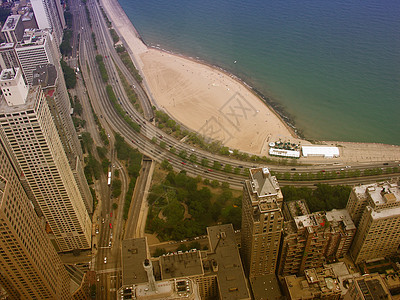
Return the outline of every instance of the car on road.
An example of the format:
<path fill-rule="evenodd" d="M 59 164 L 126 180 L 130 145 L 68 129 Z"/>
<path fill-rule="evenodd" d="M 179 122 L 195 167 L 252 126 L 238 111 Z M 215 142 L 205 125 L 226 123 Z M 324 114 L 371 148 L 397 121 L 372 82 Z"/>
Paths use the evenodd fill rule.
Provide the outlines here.
<path fill-rule="evenodd" d="M 107 257 L 104 257 L 104 264 L 108 263 L 107 262 Z"/>
<path fill-rule="evenodd" d="M 295 171 L 297 169 L 295 168 L 291 168 L 292 171 Z"/>
<path fill-rule="evenodd" d="M 390 163 L 385 162 L 387 163 L 383 163 L 383 165 L 388 165 Z"/>
<path fill-rule="evenodd" d="M 182 161 L 181 164 L 186 165 L 186 162 Z"/>
<path fill-rule="evenodd" d="M 112 223 L 109 223 L 109 228 L 112 228 Z"/>
<path fill-rule="evenodd" d="M 102 222 L 104 225 L 105 220 L 106 219 L 102 218 Z"/>
<path fill-rule="evenodd" d="M 112 211 L 110 214 L 110 217 L 112 217 L 113 213 L 112 215 Z"/>
<path fill-rule="evenodd" d="M 109 247 L 111 247 L 112 243 L 113 242 L 109 241 Z"/>
<path fill-rule="evenodd" d="M 206 169 L 210 172 L 214 171 L 211 169 L 210 169 Z"/>

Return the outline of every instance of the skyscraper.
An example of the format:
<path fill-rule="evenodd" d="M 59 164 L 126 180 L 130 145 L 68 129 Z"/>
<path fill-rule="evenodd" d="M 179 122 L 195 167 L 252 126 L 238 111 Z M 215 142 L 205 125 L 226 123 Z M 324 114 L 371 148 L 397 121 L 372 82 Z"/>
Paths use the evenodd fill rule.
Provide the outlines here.
<path fill-rule="evenodd" d="M 24 32 L 24 27 L 22 23 L 22 19 L 20 15 L 10 15 L 5 22 L 2 31 L 3 34 L 7 43 L 16 43 L 22 39 Z"/>
<path fill-rule="evenodd" d="M 356 234 L 350 249 L 350 253 L 353 259 L 356 264 L 371 259 L 395 255 L 400 244 L 400 189 L 397 182 L 384 182 L 369 185 L 365 185 L 354 187 L 347 205 L 350 215 L 356 216 L 359 215 L 358 211 L 360 207 L 365 207 L 360 219 Z"/>
<path fill-rule="evenodd" d="M 61 44 L 63 35 L 63 30 L 65 26 L 65 20 L 64 16 L 63 9 L 59 0 L 31 0 L 31 3 L 39 29 L 50 29 L 55 39 L 57 47 Z"/>
<path fill-rule="evenodd" d="M 283 215 L 281 209 L 283 197 L 276 178 L 270 174 L 268 168 L 258 168 L 254 169 L 250 169 L 250 180 L 246 180 L 244 184 L 242 207 L 241 250 L 245 268 L 247 274 L 250 278 L 275 273 L 283 226 Z"/>
<path fill-rule="evenodd" d="M 0 103 L 0 117 L 1 137 L 22 180 L 26 180 L 37 202 L 38 206 L 45 217 L 54 235 L 55 247 L 60 251 L 68 251 L 76 249 L 88 249 L 91 245 L 91 222 L 82 195 L 70 166 L 48 106 L 40 87 L 34 87 L 28 91 L 18 83 L 22 80 L 19 69 L 2 70 L 0 77 L 0 85 L 7 101 Z"/>
<path fill-rule="evenodd" d="M 0 145 L 0 284 L 12 299 L 70 299 L 70 280 L 67 272 L 44 230 L 43 226 L 35 213 L 32 205 L 20 183 L 13 167 L 2 145 Z"/>

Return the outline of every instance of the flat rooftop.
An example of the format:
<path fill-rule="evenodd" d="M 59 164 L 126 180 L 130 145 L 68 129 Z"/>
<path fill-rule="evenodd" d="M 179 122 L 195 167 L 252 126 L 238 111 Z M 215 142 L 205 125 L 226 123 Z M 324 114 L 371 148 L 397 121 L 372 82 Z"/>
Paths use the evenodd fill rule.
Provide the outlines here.
<path fill-rule="evenodd" d="M 44 30 L 40 29 L 26 29 L 23 36 L 22 41 L 17 44 L 16 49 L 20 48 L 35 45 L 41 45 L 45 43 L 46 39 L 48 36 L 48 32 Z"/>
<path fill-rule="evenodd" d="M 57 72 L 55 66 L 51 64 L 45 64 L 43 65 L 37 66 L 35 70 L 33 72 L 33 80 L 32 85 L 34 86 L 39 85 L 43 88 L 47 87 L 51 87 L 55 86 L 55 84 L 57 77 Z"/>
<path fill-rule="evenodd" d="M 325 215 L 317 212 L 316 213 L 300 216 L 294 217 L 294 221 L 298 230 L 303 228 L 310 227 L 324 226 L 325 224 L 326 218 L 325 220 Z"/>
<path fill-rule="evenodd" d="M 1 43 L 0 46 L 0 51 L 2 51 L 9 50 L 14 48 L 15 43 Z"/>
<path fill-rule="evenodd" d="M 203 268 L 200 253 L 200 251 L 189 251 L 187 252 L 174 254 L 164 255 L 160 257 L 161 276 L 162 280 L 174 278 L 187 277 L 203 274 Z"/>
<path fill-rule="evenodd" d="M 208 227 L 207 229 L 210 246 L 207 256 L 212 263 L 214 271 L 217 275 L 218 285 L 221 299 L 225 299 L 229 300 L 236 299 L 250 299 L 250 294 L 247 285 L 239 253 L 236 242 L 235 235 L 232 224 L 227 224 L 218 226 Z"/>
<path fill-rule="evenodd" d="M 368 194 L 373 202 L 374 202 L 375 206 L 383 205 L 396 202 L 400 205 L 400 190 L 397 184 L 398 183 L 390 182 L 385 182 L 383 183 L 377 183 L 371 186 L 368 186 L 366 189 L 367 194 Z"/>
<path fill-rule="evenodd" d="M 344 209 L 336 210 L 338 209 L 333 209 L 333 210 L 326 212 L 326 217 L 329 222 L 342 222 L 345 227 L 346 230 L 349 230 L 356 229 L 356 228 L 347 210 L 348 209 Z"/>
<path fill-rule="evenodd" d="M 122 253 L 122 285 L 130 285 L 144 283 L 148 281 L 147 275 L 144 269 L 143 264 L 144 260 L 148 258 L 148 251 L 146 238 L 137 238 L 131 239 L 123 240 L 121 249 Z"/>
<path fill-rule="evenodd" d="M 9 106 L 6 101 L 0 101 L 0 110 L 1 114 L 14 114 L 24 112 L 30 110 L 34 111 L 36 109 L 35 105 L 38 94 L 40 91 L 40 87 L 36 86 L 38 87 L 31 87 L 27 95 L 26 100 L 24 104 L 18 105 Z"/>
<path fill-rule="evenodd" d="M 20 15 L 10 15 L 6 20 L 2 29 L 2 31 L 10 31 L 15 30 L 15 28 L 18 22 L 21 17 Z"/>

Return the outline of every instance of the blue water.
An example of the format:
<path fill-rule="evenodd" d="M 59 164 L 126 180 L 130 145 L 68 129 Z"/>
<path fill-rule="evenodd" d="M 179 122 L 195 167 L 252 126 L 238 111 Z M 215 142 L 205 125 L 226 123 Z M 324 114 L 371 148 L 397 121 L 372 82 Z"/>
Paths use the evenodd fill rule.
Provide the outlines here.
<path fill-rule="evenodd" d="M 376 142 L 400 145 L 400 1 L 396 0 L 328 0 L 190 0 L 119 0 L 121 5 L 146 43 L 199 59 L 220 66 L 236 75 L 280 105 L 294 121 L 297 128 L 309 139 L 370 142 Z"/>

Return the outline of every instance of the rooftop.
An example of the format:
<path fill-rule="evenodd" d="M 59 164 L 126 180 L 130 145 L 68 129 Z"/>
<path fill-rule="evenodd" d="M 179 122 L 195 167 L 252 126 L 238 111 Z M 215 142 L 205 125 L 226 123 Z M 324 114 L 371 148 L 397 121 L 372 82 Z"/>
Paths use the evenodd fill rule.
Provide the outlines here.
<path fill-rule="evenodd" d="M 280 189 L 277 181 L 275 177 L 271 176 L 270 172 L 268 168 L 255 168 L 250 170 L 250 183 L 252 187 L 253 192 L 257 194 L 257 198 L 273 195 L 277 195 Z"/>
<path fill-rule="evenodd" d="M 13 48 L 15 44 L 16 43 L 1 43 L 0 46 L 0 50 L 1 50 L 5 51 L 3 50 L 13 49 Z"/>
<path fill-rule="evenodd" d="M 308 227 L 324 226 L 326 221 L 325 214 L 321 212 L 316 212 L 316 213 L 300 216 L 294 217 L 294 221 L 296 225 L 297 229 L 300 229 Z"/>
<path fill-rule="evenodd" d="M 0 80 L 2 81 L 6 81 L 14 79 L 15 75 L 16 76 L 18 69 L 3 69 L 1 72 L 0 76 Z"/>
<path fill-rule="evenodd" d="M 148 251 L 146 238 L 137 238 L 131 239 L 123 240 L 121 249 L 122 253 L 122 285 L 130 285 L 142 283 L 146 283 L 148 280 L 147 275 L 143 267 L 143 261 L 148 258 Z"/>
<path fill-rule="evenodd" d="M 326 218 L 329 222 L 333 223 L 338 222 L 342 222 L 345 227 L 346 231 L 347 230 L 357 229 L 356 228 L 347 210 L 346 209 L 342 209 L 338 210 L 337 209 L 333 209 L 333 210 L 326 212 Z"/>
<path fill-rule="evenodd" d="M 46 64 L 35 67 L 37 68 L 33 72 L 33 80 L 32 85 L 34 86 L 39 85 L 43 88 L 47 87 L 51 87 L 55 86 L 55 84 L 57 77 L 57 72 L 55 66 L 51 64 Z"/>
<path fill-rule="evenodd" d="M 400 190 L 398 184 L 394 182 L 384 182 L 382 183 L 376 183 L 372 185 L 370 185 L 366 187 L 366 192 L 369 196 L 370 198 L 373 202 L 375 206 L 378 206 L 397 202 L 400 207 Z"/>
<path fill-rule="evenodd" d="M 217 274 L 218 285 L 221 299 L 250 299 L 250 296 L 239 253 L 236 243 L 235 234 L 231 224 L 227 224 L 210 227 L 207 228 L 210 246 L 210 250 L 207 255 L 208 260 L 212 262 L 213 271 Z"/>
<path fill-rule="evenodd" d="M 160 257 L 161 275 L 163 280 L 166 279 L 185 277 L 188 277 L 196 275 L 202 275 L 203 273 L 202 261 L 201 260 L 200 251 L 190 251 L 187 252 L 175 254 L 164 255 Z"/>
<path fill-rule="evenodd" d="M 18 22 L 21 17 L 20 15 L 10 15 L 6 20 L 2 29 L 2 31 L 10 31 L 14 30 Z"/>
<path fill-rule="evenodd" d="M 0 110 L 2 114 L 7 113 L 5 114 L 10 114 L 24 112 L 30 110 L 35 111 L 33 110 L 38 109 L 35 107 L 37 98 L 39 97 L 41 92 L 40 87 L 31 87 L 28 93 L 24 103 L 20 105 L 17 105 L 9 106 L 6 101 L 0 101 Z"/>
<path fill-rule="evenodd" d="M 39 29 L 26 29 L 24 33 L 24 35 L 22 41 L 17 44 L 17 49 L 23 47 L 35 45 L 40 45 L 44 44 L 49 33 L 45 30 Z"/>

